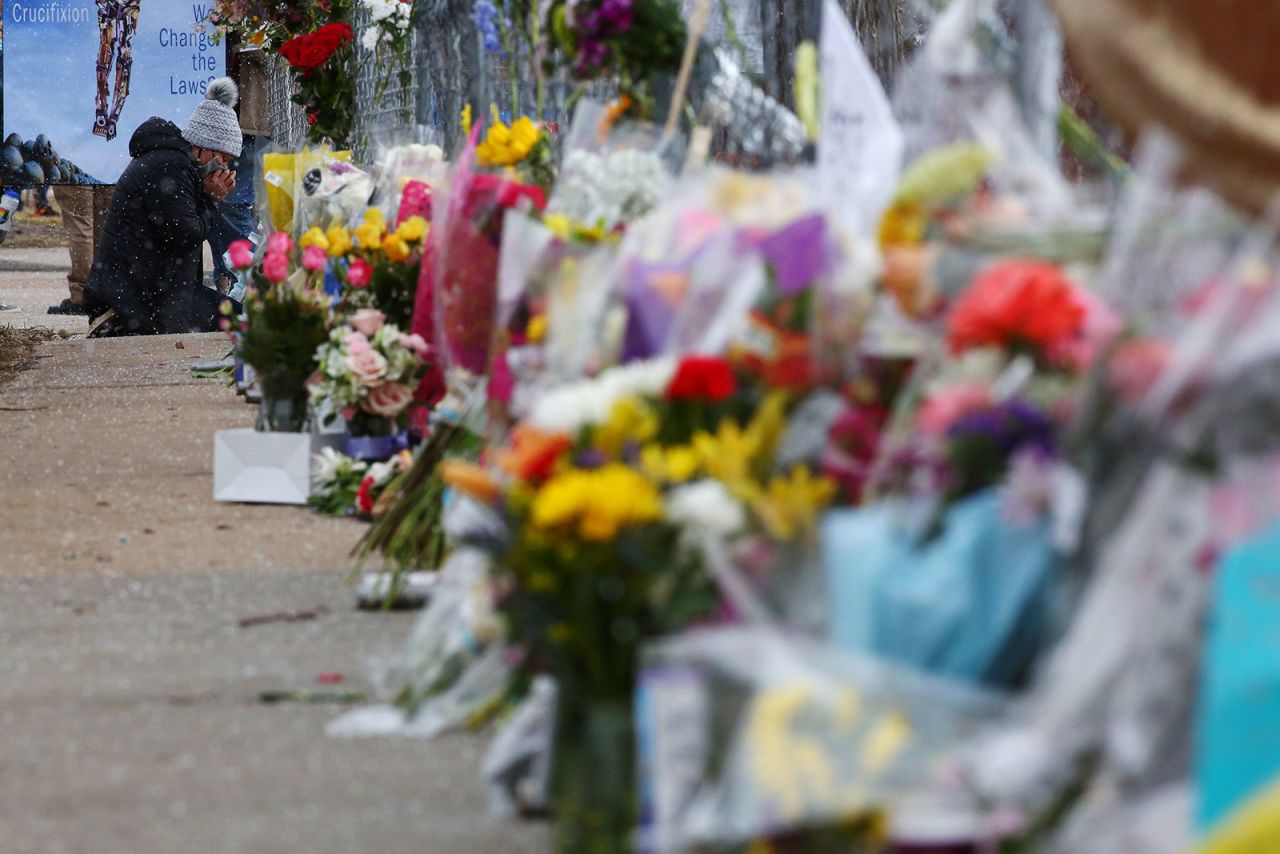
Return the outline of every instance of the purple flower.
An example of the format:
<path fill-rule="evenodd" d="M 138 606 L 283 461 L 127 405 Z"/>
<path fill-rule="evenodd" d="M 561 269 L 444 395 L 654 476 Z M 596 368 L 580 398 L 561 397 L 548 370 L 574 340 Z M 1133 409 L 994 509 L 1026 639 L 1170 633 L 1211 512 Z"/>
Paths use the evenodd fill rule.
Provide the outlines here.
<path fill-rule="evenodd" d="M 599 450 L 595 448 L 588 448 L 581 452 L 576 459 L 576 467 L 583 469 L 596 469 L 601 467 L 606 463 L 606 459 L 603 453 Z"/>

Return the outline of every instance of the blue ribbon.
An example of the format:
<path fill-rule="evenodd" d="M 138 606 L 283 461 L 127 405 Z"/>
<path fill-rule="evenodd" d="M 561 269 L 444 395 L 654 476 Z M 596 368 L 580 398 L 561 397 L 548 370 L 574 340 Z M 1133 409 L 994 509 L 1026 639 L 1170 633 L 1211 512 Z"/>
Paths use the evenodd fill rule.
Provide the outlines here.
<path fill-rule="evenodd" d="M 369 462 L 379 462 L 387 460 L 398 453 L 410 447 L 410 438 L 407 431 L 388 436 L 348 436 L 344 442 L 344 453 L 355 460 Z"/>

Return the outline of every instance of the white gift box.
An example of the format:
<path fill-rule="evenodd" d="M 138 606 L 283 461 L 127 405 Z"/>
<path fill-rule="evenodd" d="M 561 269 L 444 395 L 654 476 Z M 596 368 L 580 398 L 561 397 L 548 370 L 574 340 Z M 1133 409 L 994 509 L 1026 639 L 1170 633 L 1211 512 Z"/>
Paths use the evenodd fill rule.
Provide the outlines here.
<path fill-rule="evenodd" d="M 305 505 L 311 493 L 314 456 L 327 447 L 338 449 L 344 438 L 340 435 L 323 435 L 310 433 L 260 432 L 250 429 L 235 429 L 214 432 L 214 497 L 216 501 L 253 503 Z"/>

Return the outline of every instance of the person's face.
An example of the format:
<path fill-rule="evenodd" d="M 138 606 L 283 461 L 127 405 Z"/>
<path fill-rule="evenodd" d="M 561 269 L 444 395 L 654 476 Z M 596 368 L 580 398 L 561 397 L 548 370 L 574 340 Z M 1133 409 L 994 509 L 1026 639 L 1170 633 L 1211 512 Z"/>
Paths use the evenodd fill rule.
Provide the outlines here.
<path fill-rule="evenodd" d="M 196 151 L 198 164 L 203 166 L 212 160 L 216 161 L 221 167 L 226 168 L 235 158 L 231 155 L 223 152 L 219 152 L 201 148 L 197 148 Z"/>

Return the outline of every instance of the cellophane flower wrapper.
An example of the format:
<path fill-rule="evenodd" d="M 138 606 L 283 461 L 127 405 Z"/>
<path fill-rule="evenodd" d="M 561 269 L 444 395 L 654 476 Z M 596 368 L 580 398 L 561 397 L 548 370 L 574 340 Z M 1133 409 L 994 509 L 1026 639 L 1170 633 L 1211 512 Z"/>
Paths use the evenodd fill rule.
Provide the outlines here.
<path fill-rule="evenodd" d="M 1034 136 L 1027 115 L 1007 80 L 982 45 L 989 35 L 983 28 L 994 11 L 990 0 L 965 0 L 949 5 L 934 21 L 923 45 L 900 71 L 893 93 L 894 109 L 905 134 L 907 163 L 938 147 L 962 140 L 977 141 L 994 156 L 987 175 L 999 196 L 1018 200 L 1028 214 L 1042 221 L 1071 214 L 1078 201 L 1054 161 L 1056 147 Z"/>
<path fill-rule="evenodd" d="M 440 571 L 440 579 L 429 604 L 418 619 L 402 658 L 386 665 L 394 704 L 358 710 L 330 724 L 330 735 L 378 735 L 395 734 L 427 739 L 467 725 L 472 719 L 499 704 L 512 679 L 512 671 L 503 658 L 502 644 L 494 642 L 497 631 L 490 604 L 489 557 L 472 549 L 455 550 Z"/>
<path fill-rule="evenodd" d="M 1092 821 L 1118 815 L 1125 800 L 1152 793 L 1167 782 L 1192 773 L 1191 732 L 1202 674 L 1200 650 L 1218 554 L 1278 516 L 1275 452 L 1274 429 L 1267 429 L 1276 397 L 1268 378 L 1276 351 L 1275 226 L 1265 222 L 1254 230 L 1216 280 L 1222 283 L 1203 309 L 1178 322 L 1182 329 L 1158 376 L 1147 382 L 1143 393 L 1126 399 L 1120 423 L 1126 442 L 1116 452 L 1138 461 L 1111 476 L 1091 481 L 1090 518 L 1084 537 L 1101 541 L 1083 554 L 1089 559 L 1087 581 L 1067 630 L 1029 695 L 1024 714 L 973 746 L 970 764 L 975 784 L 990 797 L 1035 815 L 1081 778 L 1083 757 L 1095 758 L 1094 774 L 1107 784 L 1096 787 L 1083 806 Z M 1107 803 L 1105 793 L 1119 791 L 1121 803 Z M 1207 453 L 1214 465 L 1196 463 Z"/>
<path fill-rule="evenodd" d="M 432 190 L 447 178 L 448 162 L 442 144 L 442 134 L 436 129 L 423 126 L 381 132 L 371 144 L 376 165 L 376 203 L 382 211 L 389 225 L 393 228 L 412 216 L 420 216 L 432 222 Z"/>
<path fill-rule="evenodd" d="M 1220 279 L 1248 230 L 1245 222 L 1210 191 L 1178 181 L 1183 158 L 1179 143 L 1160 130 L 1145 132 L 1135 152 L 1133 171 L 1119 199 L 1107 251 L 1097 274 L 1097 292 L 1137 327 L 1150 334 L 1173 337 L 1183 331 L 1191 314 L 1187 309 L 1192 301 L 1202 301 L 1215 279 Z"/>
<path fill-rule="evenodd" d="M 522 185 L 500 176 L 475 171 L 475 145 L 480 129 L 479 124 L 473 130 L 471 141 L 455 165 L 447 196 L 433 203 L 435 214 L 432 230 L 434 281 L 435 344 L 446 373 L 461 372 L 474 376 L 484 375 L 488 368 L 495 319 L 504 207 L 514 207 L 504 195 L 524 189 Z"/>
<path fill-rule="evenodd" d="M 916 806 L 939 761 L 956 746 L 1008 712 L 1008 700 L 998 695 L 977 691 L 761 626 L 736 626 L 692 631 L 648 646 L 636 699 L 643 801 L 642 850 L 685 850 L 699 846 L 741 845 L 790 830 L 821 826 L 885 811 L 902 813 Z M 930 796 L 929 809 L 975 816 L 981 813 L 972 797 L 960 789 Z"/>
<path fill-rule="evenodd" d="M 576 105 L 572 127 L 562 143 L 562 158 L 556 187 L 548 203 L 547 214 L 566 216 L 572 223 L 609 233 L 639 219 L 658 206 L 672 182 L 670 159 L 674 156 L 662 142 L 659 129 L 648 123 L 628 122 L 609 124 L 605 108 L 596 101 L 585 100 Z"/>
<path fill-rule="evenodd" d="M 304 150 L 296 160 L 294 197 L 297 201 L 294 224 L 298 236 L 315 227 L 325 229 L 334 224 L 346 226 L 356 224 L 369 205 L 375 190 L 374 178 L 367 172 L 350 163 L 350 152 L 332 152 L 326 149 Z"/>

